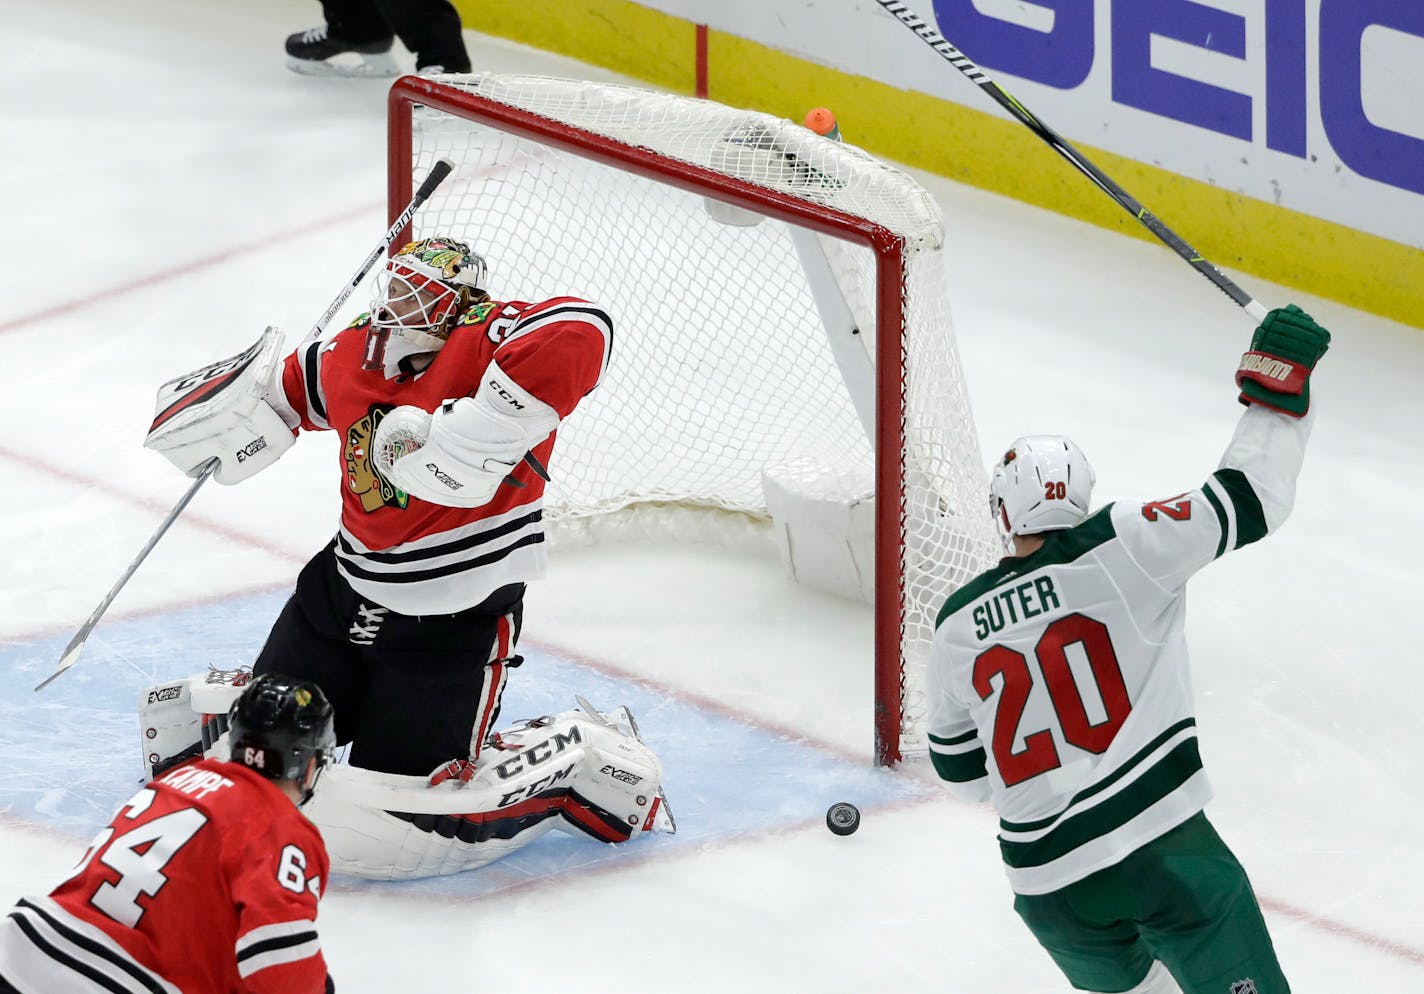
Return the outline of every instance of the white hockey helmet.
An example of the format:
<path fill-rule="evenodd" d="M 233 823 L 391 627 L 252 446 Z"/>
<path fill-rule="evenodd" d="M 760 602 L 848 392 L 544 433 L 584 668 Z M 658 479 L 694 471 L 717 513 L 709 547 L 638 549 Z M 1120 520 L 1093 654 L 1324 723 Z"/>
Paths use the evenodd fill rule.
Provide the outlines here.
<path fill-rule="evenodd" d="M 455 319 L 472 304 L 489 298 L 484 288 L 488 269 L 484 258 L 472 250 L 468 244 L 443 235 L 408 243 L 389 259 L 376 280 L 365 359 L 365 368 L 391 368 L 407 355 L 438 351 L 449 337 Z"/>
<path fill-rule="evenodd" d="M 1031 435 L 1016 439 L 993 471 L 990 487 L 990 509 L 1009 555 L 1014 555 L 1013 537 L 1070 528 L 1081 522 L 1088 514 L 1095 474 L 1082 450 L 1069 438 L 1052 435 Z"/>

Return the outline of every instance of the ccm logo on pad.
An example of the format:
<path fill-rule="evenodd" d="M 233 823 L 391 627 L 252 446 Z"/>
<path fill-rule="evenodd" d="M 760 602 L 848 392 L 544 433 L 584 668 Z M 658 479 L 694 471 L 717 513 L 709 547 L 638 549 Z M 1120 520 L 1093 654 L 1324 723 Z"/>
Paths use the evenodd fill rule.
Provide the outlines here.
<path fill-rule="evenodd" d="M 491 379 L 487 383 L 505 402 L 517 410 L 523 410 L 525 405 L 506 389 L 495 379 Z"/>

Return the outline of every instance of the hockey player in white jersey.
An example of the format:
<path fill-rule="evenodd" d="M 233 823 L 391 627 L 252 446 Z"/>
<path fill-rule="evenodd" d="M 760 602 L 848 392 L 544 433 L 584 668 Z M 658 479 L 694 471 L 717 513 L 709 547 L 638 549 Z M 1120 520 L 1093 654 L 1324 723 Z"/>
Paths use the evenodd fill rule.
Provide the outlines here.
<path fill-rule="evenodd" d="M 1198 751 L 1184 627 L 1186 581 L 1209 562 L 1272 533 L 1290 512 L 1311 424 L 1309 374 L 1328 347 L 1330 334 L 1294 305 L 1270 312 L 1257 329 L 1236 376 L 1246 410 L 1216 472 L 1194 490 L 1146 503 L 1114 502 L 1090 514 L 1094 472 L 1079 447 L 1061 435 L 1020 437 L 994 470 L 989 501 L 1010 555 L 949 597 L 938 618 L 929 665 L 931 758 L 940 777 L 963 799 L 992 802 L 1000 818 L 1000 847 L 1018 912 L 1076 989 L 1095 992 L 1218 994 L 1284 994 L 1289 991 L 1246 874 L 1202 813 L 1211 794 Z"/>

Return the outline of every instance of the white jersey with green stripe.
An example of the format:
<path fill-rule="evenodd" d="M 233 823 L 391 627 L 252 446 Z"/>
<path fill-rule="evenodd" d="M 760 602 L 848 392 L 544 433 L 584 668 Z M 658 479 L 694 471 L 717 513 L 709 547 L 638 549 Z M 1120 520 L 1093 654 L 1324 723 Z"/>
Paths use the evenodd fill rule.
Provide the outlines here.
<path fill-rule="evenodd" d="M 1047 533 L 1043 546 L 1028 556 L 1007 558 L 950 596 L 939 616 L 929 661 L 929 746 L 936 771 L 961 798 L 991 800 L 1000 818 L 1000 847 L 1012 887 L 1019 894 L 1049 893 L 1118 861 L 1201 810 L 1212 794 L 1198 752 L 1184 625 L 1186 581 L 1222 554 L 1259 540 L 1280 525 L 1291 509 L 1311 419 L 1296 419 L 1252 405 L 1245 412 L 1217 471 L 1199 488 L 1159 501 L 1108 504 L 1072 529 Z"/>

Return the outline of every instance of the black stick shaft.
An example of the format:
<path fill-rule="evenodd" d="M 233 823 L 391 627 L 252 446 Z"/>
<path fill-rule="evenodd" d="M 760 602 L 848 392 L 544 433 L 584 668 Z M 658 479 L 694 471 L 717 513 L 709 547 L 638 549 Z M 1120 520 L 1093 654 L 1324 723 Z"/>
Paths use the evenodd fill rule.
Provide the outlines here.
<path fill-rule="evenodd" d="M 419 208 L 454 168 L 448 160 L 440 159 L 435 165 L 415 193 L 411 201 L 390 227 L 381 242 L 365 260 L 300 344 L 307 344 L 321 336 L 330 320 L 365 278 L 376 263 L 404 229 Z"/>
<path fill-rule="evenodd" d="M 879 4 L 958 70 L 983 90 L 1011 115 L 1040 137 L 1165 244 L 1259 322 L 1266 316 L 1266 309 L 1247 292 L 1206 259 L 1125 190 L 1086 158 L 1075 148 L 994 81 L 938 32 L 899 0 L 876 0 Z"/>

